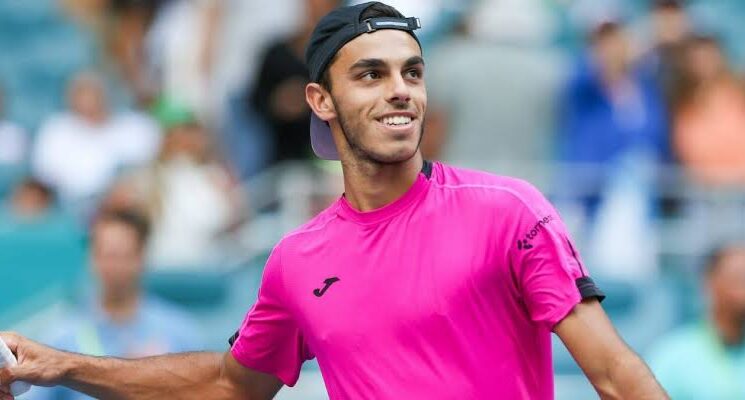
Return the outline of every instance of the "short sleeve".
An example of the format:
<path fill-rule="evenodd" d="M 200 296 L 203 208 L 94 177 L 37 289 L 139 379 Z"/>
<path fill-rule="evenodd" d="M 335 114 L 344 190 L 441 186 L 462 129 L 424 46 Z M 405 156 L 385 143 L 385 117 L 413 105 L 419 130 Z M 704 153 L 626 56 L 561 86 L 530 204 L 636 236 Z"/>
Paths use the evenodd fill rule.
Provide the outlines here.
<path fill-rule="evenodd" d="M 539 191 L 526 182 L 514 191 L 516 203 L 513 209 L 515 227 L 511 244 L 510 261 L 513 274 L 517 279 L 521 295 L 532 320 L 551 329 L 571 311 L 574 306 L 586 298 L 595 297 L 601 300 L 605 297 L 589 276 L 567 232 L 566 228 L 557 211 Z"/>
<path fill-rule="evenodd" d="M 231 353 L 241 365 L 251 369 L 276 376 L 286 385 L 292 386 L 297 382 L 301 366 L 304 361 L 313 358 L 298 327 L 295 320 L 288 307 L 281 276 L 281 261 L 279 245 L 272 252 L 266 264 L 256 303 L 248 313 L 240 329 L 232 342 Z"/>

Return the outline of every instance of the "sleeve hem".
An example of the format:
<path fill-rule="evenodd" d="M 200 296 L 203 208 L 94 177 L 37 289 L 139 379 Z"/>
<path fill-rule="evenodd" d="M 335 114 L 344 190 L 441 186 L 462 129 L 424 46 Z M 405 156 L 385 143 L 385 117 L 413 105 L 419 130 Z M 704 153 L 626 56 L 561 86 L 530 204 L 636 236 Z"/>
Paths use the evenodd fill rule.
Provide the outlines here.
<path fill-rule="evenodd" d="M 272 375 L 276 377 L 285 385 L 289 387 L 293 387 L 298 381 L 298 376 L 293 377 L 287 376 L 288 375 L 271 369 L 265 366 L 257 363 L 253 360 L 243 358 L 235 348 L 231 349 L 231 353 L 238 363 L 244 367 L 252 370 L 267 374 Z"/>
<path fill-rule="evenodd" d="M 580 303 L 583 299 L 577 291 L 575 294 L 573 294 L 571 299 L 557 308 L 550 316 L 550 317 L 546 319 L 546 324 L 552 332 L 556 325 L 564 319 L 573 310 L 576 305 Z"/>

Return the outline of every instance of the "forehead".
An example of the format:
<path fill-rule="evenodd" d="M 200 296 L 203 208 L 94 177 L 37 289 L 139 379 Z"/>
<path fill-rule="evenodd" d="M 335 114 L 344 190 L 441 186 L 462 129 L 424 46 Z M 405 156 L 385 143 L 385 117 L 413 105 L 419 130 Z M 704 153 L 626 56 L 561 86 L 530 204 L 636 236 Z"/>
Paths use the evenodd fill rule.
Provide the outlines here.
<path fill-rule="evenodd" d="M 137 234 L 134 228 L 122 222 L 110 219 L 105 219 L 96 222 L 93 227 L 93 239 L 108 238 L 114 238 L 121 239 L 124 237 L 136 238 Z"/>
<path fill-rule="evenodd" d="M 408 33 L 403 31 L 390 29 L 386 29 L 360 35 L 351 41 L 345 44 L 339 51 L 333 66 L 341 67 L 345 69 L 361 59 L 367 59 L 374 58 L 389 62 L 402 62 L 413 56 L 421 56 L 421 50 L 415 39 Z"/>

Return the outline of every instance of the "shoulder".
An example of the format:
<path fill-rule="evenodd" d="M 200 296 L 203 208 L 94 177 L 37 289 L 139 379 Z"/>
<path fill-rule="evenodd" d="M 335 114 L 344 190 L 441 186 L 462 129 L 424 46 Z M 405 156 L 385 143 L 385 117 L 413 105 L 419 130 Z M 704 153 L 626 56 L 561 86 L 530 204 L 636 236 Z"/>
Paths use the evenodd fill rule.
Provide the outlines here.
<path fill-rule="evenodd" d="M 302 251 L 302 248 L 312 247 L 316 244 L 326 240 L 328 230 L 332 228 L 337 219 L 338 199 L 306 223 L 295 229 L 285 234 L 274 247 L 271 252 L 270 259 L 281 260 L 282 254 L 291 251 Z"/>
<path fill-rule="evenodd" d="M 440 163 L 435 163 L 433 178 L 434 187 L 442 191 L 449 191 L 470 197 L 500 204 L 508 205 L 525 206 L 531 209 L 541 208 L 546 201 L 542 193 L 532 184 L 527 181 L 517 178 L 498 175 L 487 172 L 464 168 L 455 167 Z"/>
<path fill-rule="evenodd" d="M 74 117 L 65 113 L 58 113 L 52 115 L 42 122 L 39 131 L 39 135 L 46 138 L 53 137 L 63 137 L 76 132 L 76 121 Z"/>

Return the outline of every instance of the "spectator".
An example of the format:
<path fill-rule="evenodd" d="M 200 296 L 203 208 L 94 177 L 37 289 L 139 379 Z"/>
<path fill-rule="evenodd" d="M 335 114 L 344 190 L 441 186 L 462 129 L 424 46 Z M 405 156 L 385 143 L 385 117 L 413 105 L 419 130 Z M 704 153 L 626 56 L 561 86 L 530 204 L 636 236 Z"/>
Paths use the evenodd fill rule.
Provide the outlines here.
<path fill-rule="evenodd" d="M 12 216 L 18 219 L 27 220 L 33 220 L 45 216 L 53 206 L 54 202 L 54 194 L 50 188 L 38 180 L 32 178 L 28 178 L 19 184 L 13 192 L 10 200 L 9 211 Z"/>
<path fill-rule="evenodd" d="M 210 88 L 217 36 L 222 25 L 224 0 L 176 0 L 163 3 L 159 9 L 145 39 L 145 51 L 147 65 L 162 88 L 164 95 L 186 105 L 203 119 L 207 118 L 211 113 Z M 137 2 L 128 1 L 136 8 L 144 8 Z"/>
<path fill-rule="evenodd" d="M 684 168 L 698 183 L 717 186 L 731 186 L 745 183 L 745 88 L 741 79 L 733 74 L 723 53 L 716 39 L 708 36 L 700 36 L 690 39 L 685 50 L 685 64 L 684 75 L 676 90 L 673 108 L 673 143 L 675 154 Z"/>
<path fill-rule="evenodd" d="M 680 0 L 654 0 L 650 15 L 651 31 L 651 47 L 645 51 L 640 60 L 640 69 L 648 73 L 657 80 L 666 98 L 670 101 L 675 83 L 679 80 L 682 73 L 682 55 L 686 39 L 690 34 L 690 22 L 686 9 Z"/>
<path fill-rule="evenodd" d="M 242 203 L 237 186 L 228 172 L 216 158 L 205 129 L 190 118 L 168 128 L 159 156 L 153 164 L 124 178 L 114 189 L 106 202 L 111 205 L 134 205 L 146 211 L 153 221 L 153 233 L 149 247 L 149 263 L 156 268 L 200 268 L 221 261 L 220 235 L 228 230 L 238 218 Z"/>
<path fill-rule="evenodd" d="M 298 31 L 268 46 L 264 54 L 256 81 L 253 85 L 253 90 L 249 100 L 249 107 L 253 107 L 268 124 L 271 130 L 271 147 L 275 150 L 270 162 L 278 162 L 290 160 L 309 160 L 311 153 L 309 131 L 310 111 L 305 100 L 305 86 L 308 81 L 308 73 L 304 60 L 303 53 L 313 28 L 319 19 L 338 4 L 339 0 L 305 0 L 305 17 Z"/>
<path fill-rule="evenodd" d="M 659 381 L 673 399 L 738 399 L 745 398 L 745 381 L 742 377 L 745 370 L 745 246 L 740 244 L 721 247 L 714 252 L 706 264 L 704 275 L 707 311 L 706 317 L 698 323 L 682 328 L 663 338 L 653 350 L 649 358 L 650 366 Z"/>
<path fill-rule="evenodd" d="M 98 216 L 91 227 L 91 255 L 92 272 L 96 279 L 96 295 L 56 329 L 48 343 L 53 346 L 65 350 L 101 356 L 106 355 L 130 358 L 173 352 L 196 350 L 201 345 L 195 324 L 180 310 L 143 294 L 141 280 L 144 267 L 145 246 L 149 228 L 146 220 L 137 214 L 127 211 L 108 211 Z M 69 400 L 90 398 L 64 388 L 34 388 L 25 399 Z"/>
<path fill-rule="evenodd" d="M 427 87 L 430 97 L 423 151 L 426 157 L 445 160 L 475 167 L 499 169 L 502 174 L 517 162 L 524 172 L 525 164 L 550 160 L 555 99 L 565 65 L 559 54 L 549 46 L 552 34 L 553 18 L 540 2 L 530 1 L 482 2 L 465 16 L 461 28 L 451 37 L 434 46 L 427 67 Z M 510 21 L 508 29 L 505 24 L 506 19 Z"/>
<path fill-rule="evenodd" d="M 32 161 L 34 172 L 43 182 L 49 185 L 57 192 L 64 203 L 73 204 L 84 212 L 92 207 L 97 197 L 107 189 L 121 168 L 142 163 L 152 158 L 158 146 L 159 136 L 157 129 L 147 117 L 136 113 L 113 115 L 108 108 L 104 83 L 97 75 L 84 71 L 72 79 L 68 92 L 69 110 L 49 118 L 41 127 Z"/>
<path fill-rule="evenodd" d="M 560 160 L 575 165 L 589 167 L 575 171 L 566 171 L 565 186 L 575 193 L 584 193 L 584 205 L 591 219 L 598 204 L 597 194 L 604 189 L 608 173 L 618 161 L 633 153 L 645 153 L 656 161 L 667 160 L 666 112 L 657 84 L 631 69 L 630 44 L 623 26 L 615 21 L 603 21 L 592 30 L 589 52 L 580 60 L 565 89 L 560 101 L 562 107 L 558 147 Z"/>

